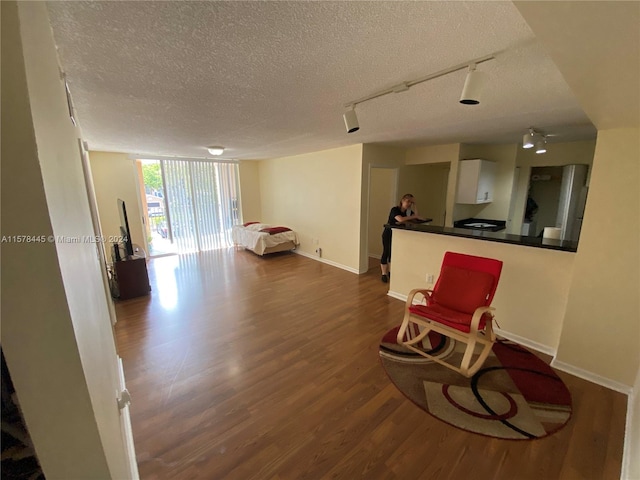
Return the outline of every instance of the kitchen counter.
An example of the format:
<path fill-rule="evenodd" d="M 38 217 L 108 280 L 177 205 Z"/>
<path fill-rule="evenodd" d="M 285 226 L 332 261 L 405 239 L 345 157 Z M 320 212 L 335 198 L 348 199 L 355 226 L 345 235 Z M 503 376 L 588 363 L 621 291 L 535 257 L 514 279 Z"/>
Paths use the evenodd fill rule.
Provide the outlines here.
<path fill-rule="evenodd" d="M 563 241 L 559 240 L 547 239 L 509 234 L 503 231 L 496 232 L 485 230 L 473 230 L 465 228 L 456 228 L 433 226 L 421 224 L 407 224 L 405 225 L 384 225 L 393 229 L 399 229 L 418 232 L 444 235 L 496 242 L 540 248 L 573 252 L 577 252 L 577 242 Z"/>

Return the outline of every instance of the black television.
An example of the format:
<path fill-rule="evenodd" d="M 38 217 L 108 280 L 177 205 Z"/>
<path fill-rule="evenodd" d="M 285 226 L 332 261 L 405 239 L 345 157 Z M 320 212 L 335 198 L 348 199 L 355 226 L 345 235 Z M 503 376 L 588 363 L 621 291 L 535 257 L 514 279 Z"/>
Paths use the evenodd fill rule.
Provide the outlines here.
<path fill-rule="evenodd" d="M 134 253 L 133 248 L 126 209 L 125 203 L 122 199 L 118 199 L 118 208 L 120 216 L 121 225 L 120 226 L 120 230 L 122 238 L 122 243 L 124 247 L 126 253 L 126 257 L 131 257 Z"/>

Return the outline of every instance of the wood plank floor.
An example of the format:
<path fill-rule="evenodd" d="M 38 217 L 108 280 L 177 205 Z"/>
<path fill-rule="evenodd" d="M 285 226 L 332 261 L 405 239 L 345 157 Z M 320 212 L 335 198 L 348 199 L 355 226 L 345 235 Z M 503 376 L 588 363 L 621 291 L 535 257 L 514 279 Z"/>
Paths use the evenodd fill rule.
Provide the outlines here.
<path fill-rule="evenodd" d="M 462 479 L 619 479 L 627 397 L 560 372 L 573 395 L 574 413 L 567 427 L 548 438 L 532 441 L 497 440 L 461 431 L 436 420 L 407 400 L 388 380 L 378 360 L 378 343 L 384 332 L 401 321 L 403 303 L 386 295 L 387 286 L 380 281 L 379 267 L 374 262 L 369 273 L 359 276 L 289 252 L 261 258 L 247 251 L 232 249 L 160 258 L 149 261 L 153 295 L 118 303 L 116 333 L 119 353 L 123 359 L 128 388 L 132 396 L 131 417 L 141 479 Z"/>

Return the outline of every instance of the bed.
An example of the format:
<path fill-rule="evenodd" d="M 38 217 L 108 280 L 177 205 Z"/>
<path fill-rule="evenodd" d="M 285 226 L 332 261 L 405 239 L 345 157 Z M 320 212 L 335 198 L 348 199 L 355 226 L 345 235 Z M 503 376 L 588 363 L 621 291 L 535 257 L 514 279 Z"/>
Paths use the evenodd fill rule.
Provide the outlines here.
<path fill-rule="evenodd" d="M 252 251 L 258 255 L 262 255 L 295 249 L 299 243 L 298 238 L 296 233 L 287 227 L 277 226 L 255 222 L 250 222 L 246 224 L 232 227 L 232 240 L 236 246 L 240 246 Z"/>

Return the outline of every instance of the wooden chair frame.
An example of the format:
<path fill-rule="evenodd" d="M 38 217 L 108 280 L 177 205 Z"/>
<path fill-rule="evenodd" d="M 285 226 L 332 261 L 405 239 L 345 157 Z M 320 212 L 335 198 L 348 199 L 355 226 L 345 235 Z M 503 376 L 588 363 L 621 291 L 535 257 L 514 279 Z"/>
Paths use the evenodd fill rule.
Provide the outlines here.
<path fill-rule="evenodd" d="M 413 304 L 414 299 L 417 294 L 422 294 L 429 304 L 433 290 L 429 289 L 414 289 L 408 294 L 403 321 L 397 335 L 397 343 L 413 351 L 446 367 L 458 372 L 467 377 L 473 376 L 481 367 L 491 351 L 496 339 L 492 325 L 494 308 L 489 306 L 478 307 L 473 314 L 469 333 L 460 331 L 445 325 L 411 313 L 409 309 Z M 414 346 L 428 335 L 431 330 L 466 344 L 466 348 L 461 363 L 459 367 L 446 362 L 419 349 Z M 404 341 L 404 336 L 411 322 L 421 327 L 421 332 L 417 337 Z M 477 344 L 481 344 L 483 347 L 476 361 L 471 365 L 471 361 Z M 480 319 L 487 313 L 484 330 L 479 330 Z"/>

